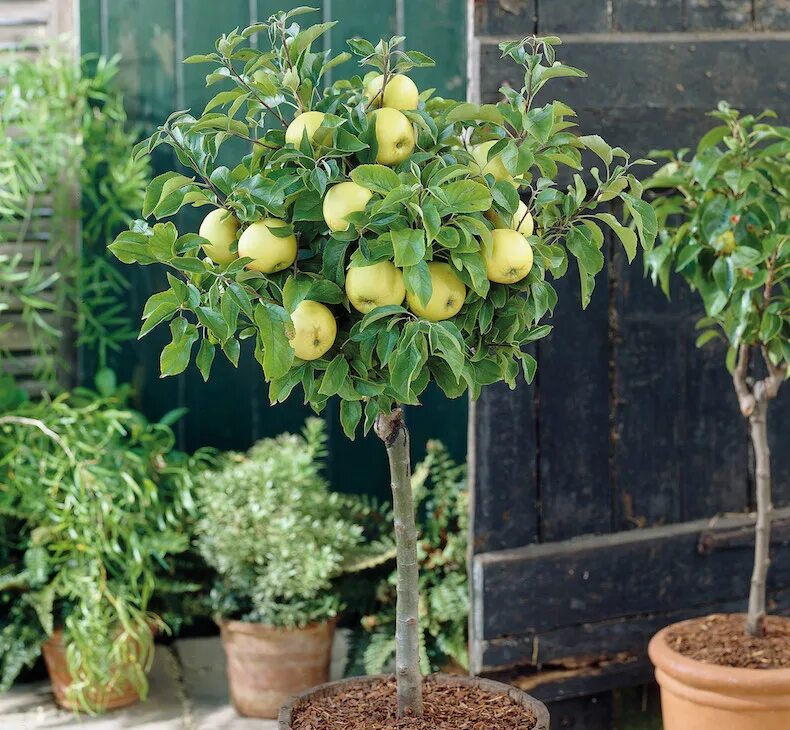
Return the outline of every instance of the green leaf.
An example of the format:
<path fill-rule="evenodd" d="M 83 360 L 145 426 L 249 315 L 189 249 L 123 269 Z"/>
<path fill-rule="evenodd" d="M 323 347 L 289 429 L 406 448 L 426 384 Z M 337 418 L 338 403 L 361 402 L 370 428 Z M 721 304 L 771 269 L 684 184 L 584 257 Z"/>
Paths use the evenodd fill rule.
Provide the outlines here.
<path fill-rule="evenodd" d="M 600 158 L 604 162 L 607 167 L 612 164 L 613 158 L 612 149 L 610 145 L 598 135 L 586 135 L 578 138 L 581 143 Z"/>
<path fill-rule="evenodd" d="M 401 267 L 405 267 L 412 266 L 423 260 L 426 250 L 425 231 L 421 229 L 420 230 L 409 228 L 406 229 L 393 230 L 391 234 L 394 251 L 394 261 L 396 266 Z"/>
<path fill-rule="evenodd" d="M 355 432 L 362 415 L 362 406 L 360 401 L 342 400 L 340 404 L 340 420 L 345 434 L 350 440 L 354 440 L 355 436 Z"/>
<path fill-rule="evenodd" d="M 416 295 L 423 305 L 427 305 L 432 295 L 432 280 L 427 262 L 423 260 L 419 260 L 416 264 L 404 267 L 403 270 L 404 283 L 408 291 Z"/>
<path fill-rule="evenodd" d="M 225 296 L 230 296 L 233 301 L 238 305 L 241 311 L 251 319 L 253 316 L 253 310 L 251 298 L 243 286 L 236 282 L 234 282 L 229 285 Z"/>
<path fill-rule="evenodd" d="M 369 164 L 367 165 L 361 165 L 352 170 L 350 174 L 352 180 L 356 183 L 372 191 L 385 195 L 400 185 L 400 181 L 397 174 L 391 168 L 377 164 Z"/>
<path fill-rule="evenodd" d="M 759 334 L 760 340 L 764 343 L 768 343 L 779 335 L 782 329 L 782 317 L 769 311 L 765 311 L 762 316 Z"/>
<path fill-rule="evenodd" d="M 527 131 L 534 137 L 543 143 L 547 142 L 551 134 L 554 121 L 554 109 L 553 104 L 549 104 L 541 108 L 530 110 L 527 115 Z"/>
<path fill-rule="evenodd" d="M 323 221 L 322 199 L 319 193 L 315 191 L 304 191 L 297 196 L 294 205 L 293 213 L 292 222 L 305 221 Z"/>
<path fill-rule="evenodd" d="M 486 185 L 470 180 L 456 180 L 442 189 L 449 208 L 452 213 L 460 213 L 483 212 L 489 210 L 492 204 L 492 199 L 490 191 Z"/>
<path fill-rule="evenodd" d="M 637 250 L 637 234 L 632 230 L 622 225 L 612 214 L 606 213 L 597 213 L 594 216 L 608 225 L 619 238 L 625 250 L 629 263 L 635 258 Z"/>
<path fill-rule="evenodd" d="M 259 360 L 263 368 L 266 379 L 269 380 L 280 377 L 288 371 L 294 360 L 295 355 L 287 333 L 293 333 L 293 327 L 288 314 L 283 307 L 265 302 L 256 306 L 254 313 L 254 319 L 259 331 L 262 352 Z"/>
<path fill-rule="evenodd" d="M 203 339 L 200 346 L 196 359 L 196 363 L 204 381 L 208 381 L 210 374 L 211 368 L 215 355 L 215 346 L 211 344 L 208 340 Z"/>
<path fill-rule="evenodd" d="M 658 231 L 658 225 L 655 211 L 649 203 L 628 193 L 622 193 L 621 196 L 625 203 L 634 220 L 639 238 L 644 249 L 650 249 L 655 241 Z"/>
<path fill-rule="evenodd" d="M 227 323 L 221 313 L 209 307 L 201 306 L 195 309 L 199 322 L 218 338 L 220 342 L 224 341 L 229 335 L 229 328 Z"/>
<path fill-rule="evenodd" d="M 493 202 L 511 214 L 515 214 L 518 208 L 519 198 L 518 193 L 512 183 L 503 180 L 496 182 L 492 190 L 492 194 Z"/>
<path fill-rule="evenodd" d="M 346 382 L 349 376 L 349 363 L 343 355 L 337 355 L 330 363 L 325 372 L 319 389 L 319 393 L 329 396 L 337 394 Z"/>
<path fill-rule="evenodd" d="M 703 188 L 706 187 L 715 174 L 724 154 L 717 147 L 709 147 L 695 157 L 692 163 L 692 168 L 694 177 Z"/>
<path fill-rule="evenodd" d="M 580 265 L 589 273 L 594 275 L 600 272 L 604 265 L 604 258 L 602 253 L 593 241 L 591 232 L 586 226 L 582 225 L 573 228 L 568 232 L 566 241 L 568 249 L 578 260 Z"/>
<path fill-rule="evenodd" d="M 337 20 L 325 23 L 317 24 L 309 27 L 297 34 L 290 45 L 289 54 L 292 61 L 294 61 L 300 56 L 302 52 L 310 48 L 311 44 L 322 35 L 328 31 L 337 24 Z"/>
<path fill-rule="evenodd" d="M 172 341 L 163 348 L 160 357 L 160 371 L 162 377 L 177 375 L 184 371 L 189 364 L 193 345 L 198 338 L 197 328 L 182 317 L 178 317 L 170 325 Z"/>

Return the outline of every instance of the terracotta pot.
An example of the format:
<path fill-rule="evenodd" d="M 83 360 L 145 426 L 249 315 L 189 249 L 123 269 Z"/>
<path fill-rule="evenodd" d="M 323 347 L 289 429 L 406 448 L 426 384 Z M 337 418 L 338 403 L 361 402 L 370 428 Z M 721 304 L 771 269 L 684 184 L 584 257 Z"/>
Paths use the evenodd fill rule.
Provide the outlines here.
<path fill-rule="evenodd" d="M 660 686 L 664 730 L 788 730 L 790 726 L 790 669 L 759 669 L 733 668 L 704 663 L 684 656 L 670 648 L 666 639 L 670 626 L 655 635 L 649 645 L 649 655 L 656 668 L 656 678 Z"/>
<path fill-rule="evenodd" d="M 549 714 L 545 705 L 524 692 L 512 686 L 490 680 L 471 677 L 438 674 L 432 675 L 431 680 L 447 685 L 478 688 L 492 694 L 507 695 L 521 706 L 530 708 L 538 720 L 532 730 L 549 730 Z M 292 730 L 291 722 L 294 709 L 301 704 L 311 700 L 336 694 L 348 688 L 388 680 L 387 675 L 346 679 L 322 685 L 293 697 L 282 707 L 279 716 L 279 730 Z"/>
<path fill-rule="evenodd" d="M 282 629 L 261 624 L 236 621 L 224 621 L 220 623 L 221 637 L 227 660 L 227 672 L 232 703 L 241 716 L 276 719 L 281 706 L 289 696 L 328 680 L 336 621 L 332 620 L 324 623 L 310 625 L 302 629 Z"/>
<path fill-rule="evenodd" d="M 58 629 L 42 645 L 42 652 L 49 675 L 55 700 L 58 705 L 69 710 L 80 711 L 85 708 L 70 701 L 67 696 L 67 691 L 73 680 L 68 668 L 66 653 L 62 630 Z M 124 681 L 111 688 L 97 687 L 86 692 L 86 699 L 92 705 L 107 710 L 120 708 L 136 703 L 140 698 L 139 693 L 129 681 Z"/>

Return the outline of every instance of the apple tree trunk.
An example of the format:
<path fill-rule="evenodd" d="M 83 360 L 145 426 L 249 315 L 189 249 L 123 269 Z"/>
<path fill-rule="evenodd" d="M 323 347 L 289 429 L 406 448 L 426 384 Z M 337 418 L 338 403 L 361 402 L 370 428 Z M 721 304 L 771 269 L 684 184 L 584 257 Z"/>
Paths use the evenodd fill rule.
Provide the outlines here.
<path fill-rule="evenodd" d="M 399 717 L 409 716 L 423 717 L 422 680 L 419 665 L 419 580 L 417 550 L 417 535 L 411 479 L 410 450 L 409 435 L 401 408 L 396 408 L 387 414 L 379 414 L 375 424 L 375 431 L 386 446 L 390 467 L 397 559 L 396 658 L 397 704 Z"/>

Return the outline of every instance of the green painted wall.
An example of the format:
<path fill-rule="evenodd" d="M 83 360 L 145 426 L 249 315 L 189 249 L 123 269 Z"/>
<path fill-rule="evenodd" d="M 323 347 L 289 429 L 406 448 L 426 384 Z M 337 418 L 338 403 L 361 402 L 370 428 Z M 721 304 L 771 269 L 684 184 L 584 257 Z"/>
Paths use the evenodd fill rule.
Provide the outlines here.
<path fill-rule="evenodd" d="M 202 109 L 209 95 L 204 87 L 204 66 L 180 64 L 187 55 L 212 50 L 215 38 L 223 32 L 263 19 L 280 9 L 311 3 L 301 0 L 81 0 L 81 39 L 83 53 L 122 54 L 121 80 L 130 117 L 149 132 L 174 109 Z M 243 353 L 238 370 L 217 358 L 210 382 L 205 384 L 193 366 L 180 377 L 161 380 L 158 376 L 158 355 L 165 335 L 153 333 L 129 348 L 116 364 L 120 375 L 136 382 L 140 408 L 154 418 L 175 407 L 190 409 L 178 426 L 180 445 L 188 450 L 205 445 L 226 449 L 243 449 L 258 438 L 298 428 L 308 412 L 298 399 L 270 409 L 260 368 L 249 352 Z M 299 20 L 317 22 L 330 18 L 340 21 L 326 41 L 335 49 L 345 48 L 345 38 L 359 34 L 372 40 L 397 34 L 407 35 L 407 47 L 429 53 L 437 62 L 436 68 L 415 71 L 412 76 L 421 88 L 436 87 L 438 94 L 464 99 L 466 80 L 465 0 L 326 0 L 312 3 L 321 11 Z M 349 443 L 340 430 L 336 403 L 325 412 L 330 427 L 331 475 L 338 489 L 387 496 L 386 455 L 374 436 Z M 441 438 L 459 459 L 464 457 L 466 444 L 466 400 L 447 401 L 438 390 L 427 393 L 422 408 L 410 415 L 415 460 L 421 457 L 426 439 Z M 161 287 L 163 273 L 151 267 L 135 267 L 128 301 L 132 312 L 139 313 L 147 297 Z M 175 221 L 181 231 L 197 230 L 200 216 L 188 210 Z M 158 150 L 154 162 L 157 172 L 173 168 L 173 155 Z M 354 61 L 335 69 L 335 77 L 355 71 Z"/>

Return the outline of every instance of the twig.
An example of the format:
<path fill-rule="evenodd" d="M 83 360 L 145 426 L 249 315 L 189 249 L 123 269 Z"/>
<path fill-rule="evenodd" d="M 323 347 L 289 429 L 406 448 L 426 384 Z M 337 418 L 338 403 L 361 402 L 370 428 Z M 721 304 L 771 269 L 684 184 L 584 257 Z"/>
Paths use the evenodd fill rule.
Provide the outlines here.
<path fill-rule="evenodd" d="M 60 436 L 40 420 L 21 416 L 5 416 L 0 418 L 0 425 L 5 424 L 13 424 L 29 426 L 39 429 L 44 434 L 58 444 L 67 455 L 69 459 L 72 463 L 76 463 L 76 457 Z"/>

